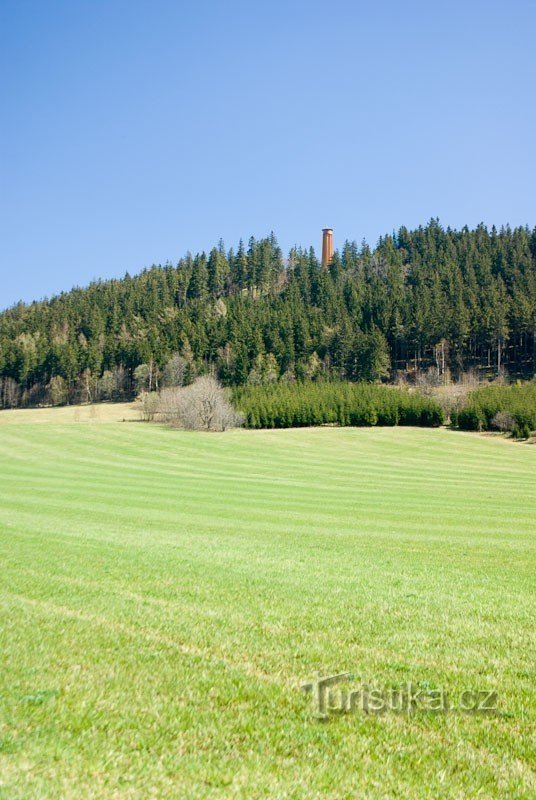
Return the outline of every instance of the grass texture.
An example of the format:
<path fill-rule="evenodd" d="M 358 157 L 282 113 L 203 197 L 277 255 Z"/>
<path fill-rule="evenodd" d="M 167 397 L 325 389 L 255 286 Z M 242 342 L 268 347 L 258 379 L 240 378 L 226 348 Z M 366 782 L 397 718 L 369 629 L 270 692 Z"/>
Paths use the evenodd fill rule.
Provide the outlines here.
<path fill-rule="evenodd" d="M 531 798 L 535 796 L 536 447 L 461 432 L 404 428 L 271 430 L 200 434 L 115 419 L 109 410 L 88 424 L 49 411 L 46 425 L 30 411 L 0 418 L 0 595 L 2 668 L 0 672 L 0 799 L 7 800 L 114 798 L 355 798 L 421 800 L 428 798 Z M 300 685 L 318 672 L 330 675 L 344 670 L 381 687 L 411 682 L 456 693 L 480 688 L 498 692 L 497 713 L 345 714 L 320 723 Z"/>

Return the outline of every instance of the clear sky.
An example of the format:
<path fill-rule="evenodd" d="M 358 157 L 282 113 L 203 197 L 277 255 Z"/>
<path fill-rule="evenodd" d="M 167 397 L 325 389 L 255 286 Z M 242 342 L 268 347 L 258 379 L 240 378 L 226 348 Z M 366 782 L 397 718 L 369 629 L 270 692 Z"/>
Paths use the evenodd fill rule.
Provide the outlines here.
<path fill-rule="evenodd" d="M 292 244 L 319 246 L 321 227 L 334 226 L 336 246 L 346 238 L 375 242 L 382 233 L 426 223 L 432 216 L 451 226 L 536 224 L 536 4 L 531 0 L 402 1 L 396 0 L 228 2 L 165 0 L 2 0 L 0 7 L 0 307 L 49 295 L 97 279 L 133 273 L 153 263 L 175 262 L 188 250 L 208 249 L 222 237 L 227 245 L 274 230 L 285 252 Z"/>

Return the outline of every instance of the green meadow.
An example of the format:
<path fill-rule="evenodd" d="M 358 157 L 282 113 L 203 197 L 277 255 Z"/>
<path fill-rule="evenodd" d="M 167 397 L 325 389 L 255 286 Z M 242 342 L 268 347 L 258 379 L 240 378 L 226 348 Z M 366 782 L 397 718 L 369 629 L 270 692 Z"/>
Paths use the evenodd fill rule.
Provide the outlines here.
<path fill-rule="evenodd" d="M 438 429 L 394 428 L 330 428 L 192 433 L 136 422 L 131 412 L 110 411 L 3 412 L 0 416 L 0 564 L 1 645 L 0 696 L 0 796 L 1 800 L 147 798 L 370 798 L 374 800 L 446 798 L 534 798 L 536 794 L 536 447 L 489 436 Z M 444 691 L 456 699 L 465 691 L 495 691 L 498 706 L 491 712 L 413 709 L 375 713 L 358 709 L 320 721 L 301 685 L 315 676 L 351 672 L 357 681 L 379 687 L 413 686 Z"/>

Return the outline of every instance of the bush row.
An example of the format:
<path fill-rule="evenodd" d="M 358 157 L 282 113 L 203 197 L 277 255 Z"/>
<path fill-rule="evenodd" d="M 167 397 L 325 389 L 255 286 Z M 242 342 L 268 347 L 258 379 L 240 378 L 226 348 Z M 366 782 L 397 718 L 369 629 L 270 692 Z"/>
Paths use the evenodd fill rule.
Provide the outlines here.
<path fill-rule="evenodd" d="M 536 382 L 516 385 L 492 385 L 475 390 L 469 395 L 466 405 L 456 413 L 452 414 L 452 422 L 464 430 L 482 430 L 505 429 L 501 423 L 507 416 L 511 418 L 511 423 L 507 427 L 517 438 L 527 438 L 536 428 Z"/>
<path fill-rule="evenodd" d="M 264 386 L 253 386 L 237 387 L 233 392 L 233 402 L 236 408 L 244 414 L 246 428 L 283 428 L 338 424 L 344 426 L 378 426 L 410 425 L 432 427 L 443 423 L 443 411 L 435 401 L 404 389 L 361 383 L 356 384 L 340 382 L 333 383 L 304 381 L 295 383 L 276 383 Z"/>

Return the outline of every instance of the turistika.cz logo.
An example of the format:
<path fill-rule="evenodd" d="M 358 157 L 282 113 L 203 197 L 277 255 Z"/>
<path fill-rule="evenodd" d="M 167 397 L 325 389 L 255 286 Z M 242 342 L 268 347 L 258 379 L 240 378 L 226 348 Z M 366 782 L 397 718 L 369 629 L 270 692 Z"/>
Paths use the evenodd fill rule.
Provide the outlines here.
<path fill-rule="evenodd" d="M 318 676 L 314 679 L 301 685 L 302 690 L 310 695 L 313 714 L 318 719 L 325 720 L 334 716 L 351 713 L 380 714 L 388 713 L 413 714 L 418 712 L 433 713 L 459 712 L 464 713 L 495 713 L 499 710 L 497 692 L 487 689 L 465 689 L 453 694 L 441 688 L 434 688 L 427 682 L 416 683 L 409 681 L 398 686 L 381 688 L 375 687 L 368 682 L 359 682 L 353 674 L 347 672 L 328 676 Z"/>

